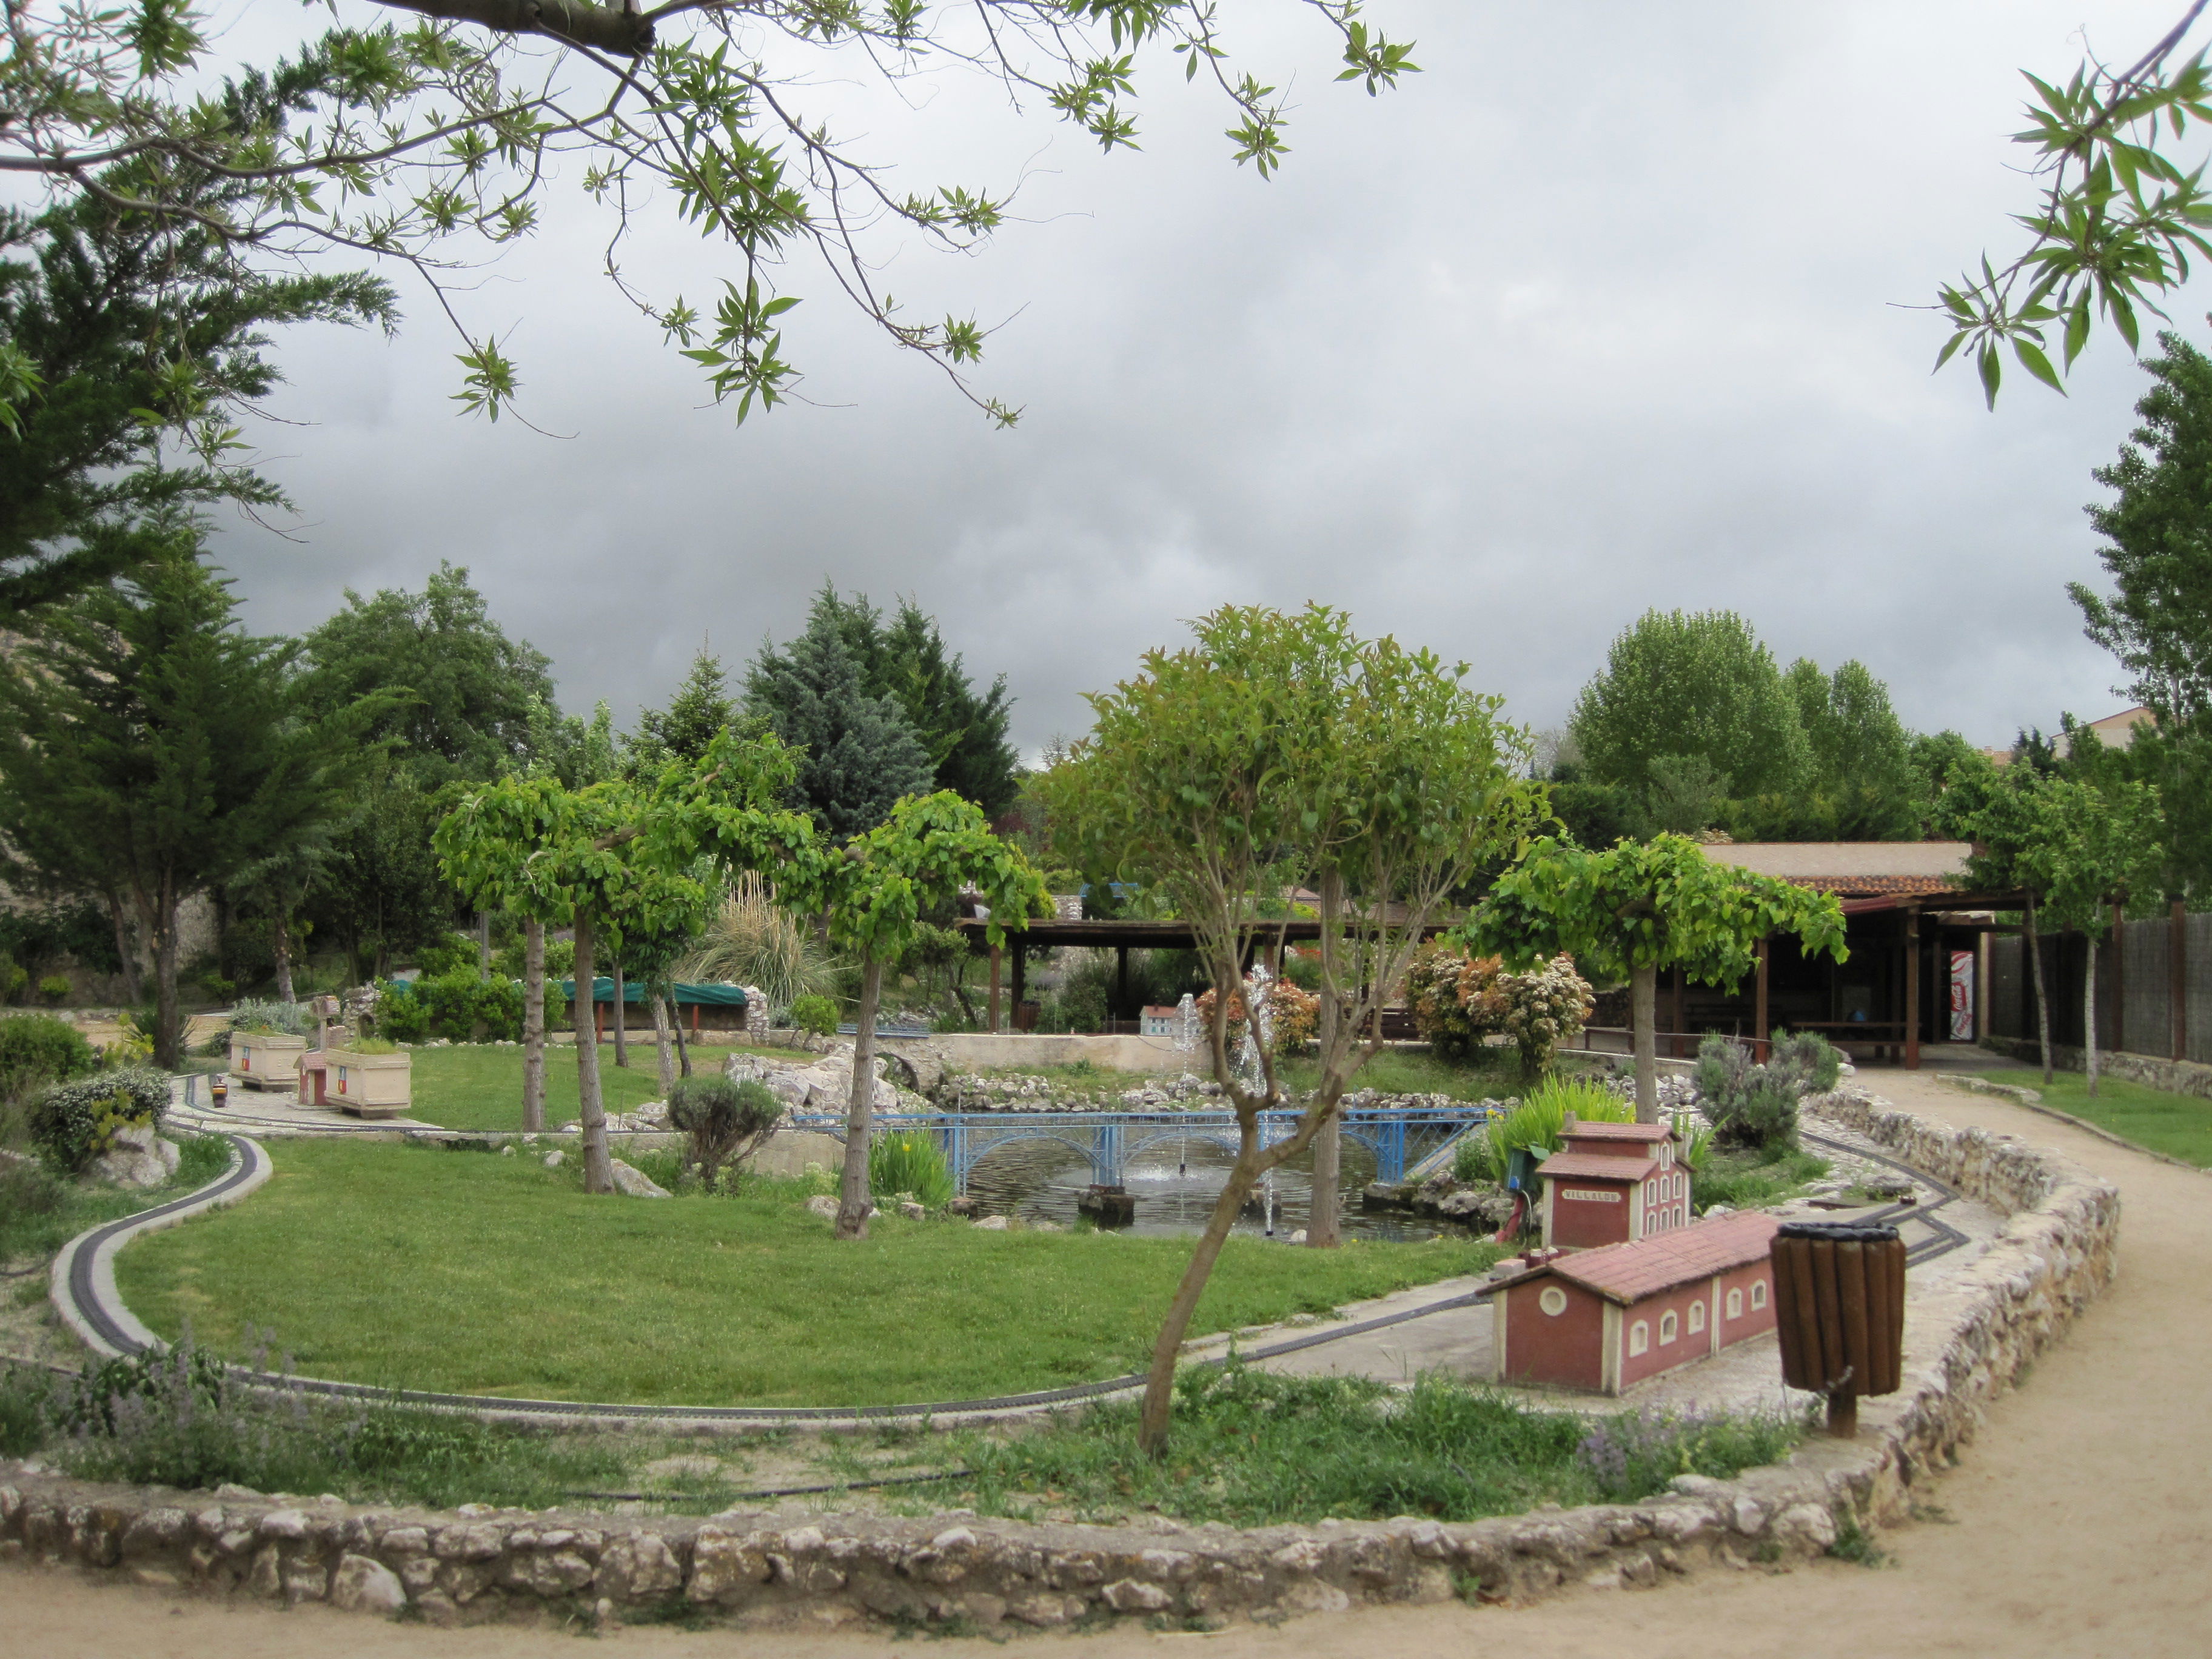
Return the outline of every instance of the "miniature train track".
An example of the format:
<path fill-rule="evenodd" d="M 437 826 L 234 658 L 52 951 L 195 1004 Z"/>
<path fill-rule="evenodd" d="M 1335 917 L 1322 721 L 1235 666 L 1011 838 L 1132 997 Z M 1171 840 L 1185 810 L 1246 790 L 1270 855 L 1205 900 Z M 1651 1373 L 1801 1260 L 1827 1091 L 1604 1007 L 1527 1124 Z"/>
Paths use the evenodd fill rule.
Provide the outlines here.
<path fill-rule="evenodd" d="M 712 1407 L 547 1401 L 428 1390 L 392 1389 L 232 1365 L 230 1374 L 252 1388 L 326 1399 L 390 1402 L 526 1422 L 817 1427 L 917 1419 L 975 1420 L 1024 1414 L 1133 1393 L 1146 1385 L 1145 1374 L 1133 1373 L 1085 1384 L 967 1400 L 861 1407 Z M 271 1168 L 267 1152 L 246 1133 L 228 1133 L 234 1161 L 223 1175 L 195 1192 L 88 1231 L 64 1246 L 52 1269 L 55 1304 L 86 1345 L 106 1358 L 135 1354 L 163 1344 L 124 1304 L 115 1285 L 112 1259 L 134 1237 L 214 1207 L 240 1200 L 268 1179 Z M 1425 1304 L 1254 1346 L 1230 1345 L 1226 1352 L 1184 1362 L 1208 1365 L 1273 1358 L 1482 1304 L 1492 1292 L 1486 1287 Z M 1932 1205 L 1896 1204 L 1864 1218 L 1872 1223 L 1917 1218 L 1936 1236 L 1908 1249 L 1908 1266 L 1917 1266 L 1966 1245 L 1967 1236 L 1933 1214 L 1958 1198 L 1955 1190 L 1897 1159 L 1808 1133 L 1802 1139 L 1850 1157 L 1885 1165 L 1942 1194 Z M 392 1132 L 365 1126 L 337 1126 L 320 1133 Z"/>

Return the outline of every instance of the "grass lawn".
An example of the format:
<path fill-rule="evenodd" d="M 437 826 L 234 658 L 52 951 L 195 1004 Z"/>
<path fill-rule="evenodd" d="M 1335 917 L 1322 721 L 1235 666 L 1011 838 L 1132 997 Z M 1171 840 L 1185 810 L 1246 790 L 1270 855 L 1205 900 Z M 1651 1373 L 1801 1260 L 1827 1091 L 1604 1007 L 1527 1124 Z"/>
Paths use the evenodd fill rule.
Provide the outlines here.
<path fill-rule="evenodd" d="M 2160 1091 L 2107 1074 L 2100 1077 L 2097 1098 L 2089 1097 L 2082 1073 L 2059 1070 L 2051 1084 L 2045 1085 L 2039 1070 L 2005 1070 L 1980 1073 L 1992 1082 L 2036 1090 L 2047 1105 L 2101 1127 L 2137 1145 L 2201 1167 L 2212 1167 L 2212 1101 Z"/>
<path fill-rule="evenodd" d="M 519 1130 L 521 1127 L 521 1049 L 486 1045 L 412 1049 L 412 1117 L 453 1129 Z M 644 1042 L 631 1042 L 629 1067 L 615 1066 L 611 1043 L 601 1044 L 599 1051 L 603 1095 L 608 1111 L 625 1111 L 661 1097 L 654 1048 L 649 1030 Z M 546 1053 L 546 1125 L 551 1130 L 575 1119 L 580 1112 L 577 1053 L 573 1045 L 549 1045 Z M 717 1072 L 732 1052 L 761 1052 L 790 1059 L 793 1051 L 782 1049 L 743 1050 L 704 1045 L 692 1049 L 695 1073 Z"/>
<path fill-rule="evenodd" d="M 1348 1087 L 1352 1091 L 1372 1089 L 1389 1094 L 1433 1093 L 1468 1102 L 1521 1094 L 1518 1052 L 1513 1049 L 1486 1049 L 1466 1062 L 1443 1060 L 1424 1049 L 1386 1048 L 1354 1073 Z M 1309 1091 L 1317 1085 L 1319 1068 L 1316 1061 L 1294 1058 L 1280 1066 L 1285 1086 L 1294 1093 Z"/>
<path fill-rule="evenodd" d="M 958 1223 L 878 1218 L 869 1241 L 837 1244 L 830 1223 L 803 1210 L 796 1187 L 757 1182 L 750 1196 L 647 1200 L 585 1196 L 573 1165 L 549 1172 L 537 1158 L 403 1145 L 281 1141 L 271 1146 L 276 1176 L 247 1202 L 134 1243 L 117 1262 L 124 1297 L 158 1333 L 174 1338 L 188 1317 L 199 1341 L 233 1356 L 246 1351 L 253 1326 L 302 1372 L 380 1385 L 593 1401 L 709 1404 L 877 1404 L 975 1397 L 1096 1380 L 1138 1368 L 1191 1247 L 1188 1239 L 975 1231 Z M 1486 1267 L 1500 1253 L 1480 1243 L 1360 1243 L 1328 1253 L 1234 1238 L 1219 1262 L 1192 1334 L 1274 1321 Z"/>
<path fill-rule="evenodd" d="M 77 1233 L 189 1192 L 216 1178 L 228 1167 L 231 1148 L 218 1136 L 181 1136 L 179 1171 L 167 1183 L 153 1189 L 126 1188 L 59 1178 L 37 1161 L 0 1163 L 0 1267 L 8 1267 L 26 1282 L 34 1282 L 43 1296 L 45 1281 L 21 1272 L 27 1265 L 50 1256 Z"/>

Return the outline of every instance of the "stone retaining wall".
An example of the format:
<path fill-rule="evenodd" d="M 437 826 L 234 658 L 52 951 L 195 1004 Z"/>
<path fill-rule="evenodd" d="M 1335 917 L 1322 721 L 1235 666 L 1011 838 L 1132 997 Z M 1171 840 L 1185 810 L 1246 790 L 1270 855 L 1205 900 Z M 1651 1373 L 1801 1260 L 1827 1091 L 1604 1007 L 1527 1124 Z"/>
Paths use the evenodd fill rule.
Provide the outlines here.
<path fill-rule="evenodd" d="M 444 1513 L 84 1485 L 20 1465 L 0 1464 L 0 1558 L 79 1564 L 154 1583 L 288 1603 L 312 1600 L 448 1623 L 524 1618 L 603 1626 L 632 1613 L 690 1609 L 759 1624 L 879 1618 L 1048 1626 L 1116 1614 L 1212 1618 L 1345 1608 L 1357 1603 L 1533 1598 L 1565 1585 L 1645 1586 L 1700 1568 L 1802 1559 L 1835 1543 L 1839 1522 L 1873 1525 L 1902 1512 L 1912 1485 L 1951 1461 L 1976 1431 L 1985 1407 L 2112 1281 L 2118 1215 L 2118 1194 L 2065 1160 L 2009 1137 L 1944 1128 L 1849 1089 L 1809 1103 L 2010 1218 L 1984 1257 L 1913 1296 L 1901 1393 L 1863 1403 L 1859 1440 L 1812 1439 L 1790 1460 L 1726 1482 L 1686 1476 L 1652 1500 L 1445 1525 L 1421 1519 L 1246 1530 L 1159 1521 L 1123 1528 L 1032 1525 L 954 1513 L 917 1520 L 736 1512 L 702 1520 L 465 1509 Z"/>

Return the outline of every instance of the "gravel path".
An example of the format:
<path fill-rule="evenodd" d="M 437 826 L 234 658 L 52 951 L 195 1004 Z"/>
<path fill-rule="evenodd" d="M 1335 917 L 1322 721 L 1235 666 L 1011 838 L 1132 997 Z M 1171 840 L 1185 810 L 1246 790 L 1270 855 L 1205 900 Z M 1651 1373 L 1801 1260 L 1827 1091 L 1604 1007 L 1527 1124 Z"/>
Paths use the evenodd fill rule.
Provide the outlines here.
<path fill-rule="evenodd" d="M 1786 1654 L 1791 1659 L 1919 1659 L 1919 1656 L 2004 1656 L 2004 1659 L 2197 1659 L 2212 1649 L 2212 1599 L 2203 1563 L 2212 1556 L 2212 1414 L 2203 1410 L 2212 1349 L 2203 1282 L 2212 1273 L 2212 1177 L 2156 1162 L 2020 1108 L 1898 1073 L 1871 1073 L 1860 1079 L 1905 1109 L 2050 1145 L 2121 1186 L 2127 1206 L 2118 1283 L 2018 1392 L 1998 1402 L 1983 1438 L 1927 1493 L 1923 1521 L 1882 1535 L 1890 1563 L 1875 1570 L 1830 1562 L 1784 1572 L 1710 1573 L 1654 1592 L 1585 1591 L 1525 1608 L 1421 1607 L 1302 1618 L 1279 1627 L 1239 1626 L 1215 1636 L 1123 1630 L 1027 1639 L 1018 1645 L 1091 1659 L 1181 1652 L 1305 1659 L 1378 1659 L 1378 1656 L 1644 1656 L 1656 1659 Z M 303 1608 L 291 1613 L 218 1607 L 143 1588 L 86 1584 L 71 1575 L 16 1569 L 0 1573 L 10 1648 L 59 1659 L 139 1654 L 152 1659 L 295 1659 L 302 1651 L 451 1659 L 521 1659 L 562 1648 L 568 1638 L 520 1628 L 441 1632 Z M 690 1632 L 657 1628 L 623 1632 L 613 1648 L 638 1656 L 880 1655 L 890 1653 L 889 1632 Z M 1000 1644 L 949 1640 L 928 1644 L 947 1658 L 1000 1654 Z"/>

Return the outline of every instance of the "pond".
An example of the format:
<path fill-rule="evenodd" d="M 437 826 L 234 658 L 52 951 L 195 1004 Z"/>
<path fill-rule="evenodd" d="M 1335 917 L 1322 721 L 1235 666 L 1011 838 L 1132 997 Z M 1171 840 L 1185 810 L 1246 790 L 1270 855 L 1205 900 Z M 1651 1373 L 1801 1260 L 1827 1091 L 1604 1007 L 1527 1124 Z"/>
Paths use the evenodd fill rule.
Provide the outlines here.
<path fill-rule="evenodd" d="M 985 1152 L 970 1171 L 968 1191 L 986 1212 L 1073 1225 L 1080 1218 L 1076 1204 L 1092 1182 L 1091 1162 L 1073 1147 L 1050 1140 L 1023 1140 Z M 1127 1164 L 1123 1184 L 1135 1200 L 1134 1221 L 1121 1230 L 1146 1235 L 1194 1234 L 1203 1230 L 1234 1158 L 1227 1149 L 1195 1136 L 1187 1143 L 1159 1144 Z M 1346 1238 L 1419 1242 L 1439 1237 L 1469 1237 L 1464 1227 L 1392 1212 L 1367 1212 L 1362 1206 L 1362 1191 L 1376 1176 L 1373 1154 L 1348 1139 L 1343 1144 L 1340 1182 L 1341 1231 Z M 1271 1207 L 1267 1182 L 1254 1192 L 1234 1230 L 1239 1234 L 1265 1236 L 1283 1239 L 1306 1226 L 1311 1206 L 1311 1151 L 1273 1173 Z"/>

